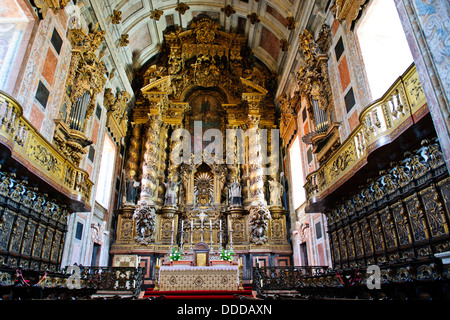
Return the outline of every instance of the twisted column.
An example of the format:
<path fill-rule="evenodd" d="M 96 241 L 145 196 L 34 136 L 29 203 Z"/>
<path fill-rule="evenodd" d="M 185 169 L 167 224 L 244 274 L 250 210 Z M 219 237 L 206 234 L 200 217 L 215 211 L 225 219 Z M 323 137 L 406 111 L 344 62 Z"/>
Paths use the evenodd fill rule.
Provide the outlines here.
<path fill-rule="evenodd" d="M 261 142 L 260 133 L 258 128 L 260 116 L 254 115 L 250 115 L 247 122 L 248 126 L 247 132 L 248 138 L 248 151 L 249 149 L 248 160 L 249 176 L 248 176 L 250 183 L 250 205 L 264 204 L 265 206 L 266 202 L 264 195 L 264 174 L 262 165 L 261 150 Z"/>
<path fill-rule="evenodd" d="M 165 171 L 167 166 L 166 161 L 167 161 L 168 135 L 168 131 L 169 127 L 168 124 L 163 122 L 160 129 L 160 150 L 158 166 L 158 182 L 156 199 L 158 206 L 162 206 L 164 203 L 164 199 L 165 195 L 163 186 L 163 182 L 165 182 Z"/>
<path fill-rule="evenodd" d="M 160 135 L 161 119 L 156 115 L 149 116 L 148 128 L 145 137 L 145 141 L 143 153 L 142 175 L 141 186 L 141 201 L 151 205 L 155 204 L 157 182 L 160 147 Z"/>
<path fill-rule="evenodd" d="M 133 123 L 132 126 L 132 130 L 130 142 L 130 146 L 128 152 L 128 158 L 126 164 L 126 178 L 129 179 L 130 177 L 137 176 L 138 172 L 139 164 L 140 146 L 141 124 Z"/>

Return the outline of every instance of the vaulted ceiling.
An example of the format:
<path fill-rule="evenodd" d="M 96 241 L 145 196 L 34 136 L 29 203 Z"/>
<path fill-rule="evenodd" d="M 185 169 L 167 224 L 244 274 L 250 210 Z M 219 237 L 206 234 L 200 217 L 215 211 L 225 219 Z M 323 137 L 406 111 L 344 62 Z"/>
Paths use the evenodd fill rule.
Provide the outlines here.
<path fill-rule="evenodd" d="M 134 72 L 157 54 L 161 47 L 165 30 L 178 27 L 186 28 L 192 19 L 200 14 L 206 14 L 217 21 L 225 31 L 245 34 L 248 39 L 248 44 L 255 56 L 259 59 L 270 69 L 286 80 L 292 66 L 297 59 L 298 35 L 306 28 L 311 30 L 322 24 L 325 18 L 323 13 L 330 0 L 212 0 L 128 0 L 116 1 L 112 0 L 96 1 L 90 0 L 88 6 L 85 2 L 93 22 L 99 22 L 101 29 L 106 30 L 106 44 L 110 51 L 109 68 L 121 77 L 126 77 L 130 81 Z M 127 37 L 128 43 L 121 47 L 120 38 Z M 114 13 L 118 13 L 119 20 L 113 21 Z"/>

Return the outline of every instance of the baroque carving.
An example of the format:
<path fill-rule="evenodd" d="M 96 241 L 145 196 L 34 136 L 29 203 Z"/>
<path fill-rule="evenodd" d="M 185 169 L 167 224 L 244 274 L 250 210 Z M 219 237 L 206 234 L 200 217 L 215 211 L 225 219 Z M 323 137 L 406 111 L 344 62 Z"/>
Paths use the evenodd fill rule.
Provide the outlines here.
<path fill-rule="evenodd" d="M 326 53 L 329 47 L 330 41 L 330 33 L 329 28 L 324 26 L 318 40 L 315 42 L 312 36 L 306 29 L 300 36 L 300 44 L 299 51 L 303 54 L 304 60 L 304 64 L 299 69 L 297 73 L 297 81 L 300 95 L 306 98 L 305 101 L 309 119 L 314 123 L 315 130 L 302 138 L 303 142 L 314 145 L 313 152 L 318 153 L 318 159 L 320 163 L 324 162 L 336 148 L 340 145 L 339 138 L 339 134 L 337 128 L 339 124 L 333 119 L 333 114 L 335 114 L 333 97 L 329 80 L 327 63 L 328 57 Z M 327 142 L 324 146 L 320 142 L 327 138 Z"/>
<path fill-rule="evenodd" d="M 353 21 L 357 18 L 362 7 L 367 0 L 336 0 L 331 9 L 335 16 L 338 20 L 347 22 L 347 28 L 350 29 Z"/>
<path fill-rule="evenodd" d="M 34 3 L 38 8 L 44 19 L 46 18 L 47 13 L 49 9 L 52 9 L 56 15 L 60 10 L 61 10 L 65 8 L 65 6 L 71 1 L 69 0 L 35 0 Z"/>
<path fill-rule="evenodd" d="M 262 205 L 258 205 L 250 208 L 249 218 L 250 234 L 250 238 L 251 242 L 255 244 L 260 245 L 267 243 L 269 238 L 268 234 L 268 230 L 269 220 L 271 219 L 271 215 L 269 210 L 266 206 Z"/>
<path fill-rule="evenodd" d="M 156 215 L 156 209 L 152 206 L 148 206 L 144 204 L 140 204 L 134 211 L 133 218 L 136 222 L 136 236 L 135 238 L 136 242 L 142 245 L 147 245 L 153 242 L 155 237 Z"/>
<path fill-rule="evenodd" d="M 72 57 L 66 83 L 65 93 L 59 117 L 54 120 L 56 124 L 54 138 L 54 144 L 63 154 L 70 158 L 75 165 L 78 165 L 80 161 L 86 152 L 84 148 L 93 143 L 84 136 L 85 127 L 96 106 L 96 95 L 102 92 L 107 79 L 105 76 L 106 70 L 105 63 L 99 59 L 96 53 L 104 38 L 105 31 L 99 30 L 98 23 L 92 32 L 87 33 L 84 29 L 69 29 L 68 38 L 72 45 Z"/>

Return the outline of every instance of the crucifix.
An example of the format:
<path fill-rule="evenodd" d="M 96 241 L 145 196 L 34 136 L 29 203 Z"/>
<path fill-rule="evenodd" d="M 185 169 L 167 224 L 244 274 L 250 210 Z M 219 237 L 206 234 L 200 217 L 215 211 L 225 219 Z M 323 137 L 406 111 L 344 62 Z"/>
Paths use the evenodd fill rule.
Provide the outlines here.
<path fill-rule="evenodd" d="M 203 243 L 203 236 L 204 232 L 203 227 L 203 222 L 204 218 L 208 217 L 208 215 L 204 213 L 203 209 L 198 215 L 201 221 L 201 240 Z"/>

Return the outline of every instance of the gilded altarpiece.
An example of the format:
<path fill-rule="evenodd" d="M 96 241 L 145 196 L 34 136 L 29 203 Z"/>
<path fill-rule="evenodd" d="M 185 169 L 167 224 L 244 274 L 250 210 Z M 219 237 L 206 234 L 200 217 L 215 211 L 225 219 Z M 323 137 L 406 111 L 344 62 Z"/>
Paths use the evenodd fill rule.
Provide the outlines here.
<path fill-rule="evenodd" d="M 212 255 L 217 255 L 221 249 L 231 249 L 244 259 L 244 279 L 251 279 L 251 257 L 259 255 L 270 256 L 274 266 L 278 256 L 290 256 L 292 252 L 287 240 L 286 211 L 282 203 L 283 188 L 279 182 L 280 174 L 278 147 L 279 138 L 277 119 L 273 98 L 275 75 L 255 59 L 246 46 L 247 39 L 239 34 L 224 32 L 210 17 L 200 16 L 192 21 L 188 29 L 178 29 L 165 33 L 163 53 L 156 63 L 143 69 L 139 76 L 142 81 L 139 88 L 128 134 L 128 147 L 125 166 L 126 180 L 122 207 L 118 211 L 118 233 L 111 254 L 136 254 L 149 261 L 146 282 L 153 280 L 154 264 L 158 257 L 168 263 L 168 253 L 174 248 L 183 252 L 184 259 L 189 259 L 194 245 L 199 242 L 208 243 Z"/>

